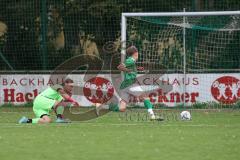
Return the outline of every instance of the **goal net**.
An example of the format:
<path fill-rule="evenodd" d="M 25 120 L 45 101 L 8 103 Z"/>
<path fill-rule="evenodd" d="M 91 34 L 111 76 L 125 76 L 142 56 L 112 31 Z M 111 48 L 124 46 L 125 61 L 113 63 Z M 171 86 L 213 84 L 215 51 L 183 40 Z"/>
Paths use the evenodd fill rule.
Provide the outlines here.
<path fill-rule="evenodd" d="M 240 11 L 230 12 L 194 12 L 150 13 L 123 13 L 122 16 L 122 49 L 122 62 L 126 57 L 124 48 L 130 45 L 135 45 L 139 50 L 140 55 L 137 64 L 144 67 L 149 71 L 154 71 L 153 74 L 160 74 L 159 79 L 164 83 L 172 85 L 172 90 L 166 93 L 157 91 L 149 96 L 154 103 L 164 104 L 168 106 L 190 106 L 194 105 L 200 107 L 200 104 L 221 104 L 221 106 L 227 106 L 236 104 L 240 96 Z"/>

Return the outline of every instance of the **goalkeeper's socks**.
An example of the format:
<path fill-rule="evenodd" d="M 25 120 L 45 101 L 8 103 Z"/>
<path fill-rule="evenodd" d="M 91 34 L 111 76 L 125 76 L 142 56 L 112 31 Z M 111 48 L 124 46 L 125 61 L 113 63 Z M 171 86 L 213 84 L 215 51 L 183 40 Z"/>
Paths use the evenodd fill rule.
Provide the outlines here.
<path fill-rule="evenodd" d="M 57 116 L 56 117 L 60 119 L 63 119 L 65 117 L 61 114 L 57 114 Z"/>
<path fill-rule="evenodd" d="M 34 118 L 33 120 L 32 118 L 32 123 L 35 124 L 37 124 L 40 119 L 41 118 Z"/>
<path fill-rule="evenodd" d="M 37 124 L 40 118 L 36 118 L 32 119 L 28 119 L 26 123 L 30 123 Z"/>
<path fill-rule="evenodd" d="M 32 119 L 28 119 L 27 122 L 28 123 L 32 123 Z"/>
<path fill-rule="evenodd" d="M 56 110 L 56 114 L 59 115 L 63 115 L 64 110 L 64 106 L 57 106 L 55 110 Z"/>

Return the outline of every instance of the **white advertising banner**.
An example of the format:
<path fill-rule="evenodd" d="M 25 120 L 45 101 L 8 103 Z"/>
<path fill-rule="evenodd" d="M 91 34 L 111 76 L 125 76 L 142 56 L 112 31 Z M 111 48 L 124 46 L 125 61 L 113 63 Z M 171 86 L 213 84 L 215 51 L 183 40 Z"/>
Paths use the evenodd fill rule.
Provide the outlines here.
<path fill-rule="evenodd" d="M 150 100 L 154 103 L 163 103 L 169 106 L 174 106 L 182 104 L 185 100 L 186 104 L 190 105 L 197 102 L 215 102 L 227 104 L 234 104 L 240 97 L 240 73 L 222 74 L 218 73 L 214 74 L 189 74 L 185 76 L 182 74 L 168 74 L 162 75 L 159 79 L 163 86 L 165 84 L 173 86 L 171 90 L 167 93 L 160 89 L 154 91 L 148 94 Z M 0 104 L 9 103 L 20 104 L 32 101 L 40 92 L 54 84 L 61 84 L 64 80 L 61 78 L 50 79 L 51 75 L 47 74 L 40 75 L 38 74 L 19 74 L 13 75 L 8 74 L 0 76 Z M 94 103 L 102 101 L 106 102 L 110 100 L 114 94 L 118 95 L 116 88 L 116 82 L 112 82 L 112 76 L 108 74 L 101 74 L 93 78 L 87 79 L 84 81 L 84 74 L 74 74 L 67 76 L 74 80 L 74 84 L 79 87 L 78 92 L 72 96 L 83 106 L 90 106 Z M 145 78 L 142 78 L 140 83 L 146 86 L 151 86 L 156 85 L 156 80 L 150 75 L 146 75 Z M 129 95 L 129 101 L 135 103 L 141 101 L 139 97 L 134 97 L 133 95 Z"/>

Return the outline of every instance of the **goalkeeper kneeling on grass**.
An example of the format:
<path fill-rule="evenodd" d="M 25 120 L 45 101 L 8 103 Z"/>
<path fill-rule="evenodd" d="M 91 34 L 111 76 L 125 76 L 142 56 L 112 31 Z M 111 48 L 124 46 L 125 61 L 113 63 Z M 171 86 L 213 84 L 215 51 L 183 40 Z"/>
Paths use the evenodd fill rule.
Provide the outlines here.
<path fill-rule="evenodd" d="M 108 105 L 98 104 L 96 104 L 97 114 L 102 109 L 108 109 L 114 111 L 119 111 L 124 112 L 126 109 L 126 107 L 129 102 L 129 99 L 128 101 L 130 95 L 133 95 L 137 97 L 143 97 L 144 99 L 144 103 L 145 109 L 146 107 L 151 120 L 163 120 L 163 118 L 161 117 L 155 116 L 154 112 L 153 111 L 153 106 L 148 96 L 147 95 L 147 91 L 136 82 L 137 80 L 137 70 L 142 71 L 145 69 L 142 67 L 137 67 L 136 64 L 137 59 L 139 54 L 137 49 L 135 46 L 131 46 L 127 48 L 126 53 L 128 57 L 125 61 L 125 62 L 121 64 L 117 67 L 119 70 L 124 72 L 124 79 L 121 84 L 120 87 L 120 92 L 121 100 L 119 104 L 114 104 L 112 103 Z M 138 88 L 138 91 L 135 91 L 134 88 Z"/>
<path fill-rule="evenodd" d="M 19 121 L 19 123 L 38 123 L 42 124 L 45 123 L 49 123 L 52 121 L 50 117 L 50 112 L 53 110 L 56 114 L 57 117 L 56 122 L 59 123 L 64 123 L 68 122 L 63 117 L 63 115 L 64 107 L 69 106 L 79 106 L 79 104 L 75 100 L 71 98 L 71 94 L 73 87 L 73 80 L 69 79 L 66 79 L 62 85 L 58 84 L 48 88 L 42 92 L 34 99 L 33 106 L 33 111 L 36 116 L 36 118 L 31 119 L 24 117 L 22 117 Z"/>

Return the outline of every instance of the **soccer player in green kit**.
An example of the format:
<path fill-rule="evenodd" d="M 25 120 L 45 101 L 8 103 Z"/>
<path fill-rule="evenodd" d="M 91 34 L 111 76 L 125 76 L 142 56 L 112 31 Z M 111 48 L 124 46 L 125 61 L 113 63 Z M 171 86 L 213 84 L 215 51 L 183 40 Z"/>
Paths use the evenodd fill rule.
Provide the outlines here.
<path fill-rule="evenodd" d="M 156 116 L 155 115 L 153 111 L 153 106 L 147 94 L 143 92 L 145 91 L 142 88 L 142 92 L 133 91 L 135 90 L 133 88 L 138 86 L 140 85 L 136 83 L 137 79 L 137 71 L 142 71 L 145 69 L 142 67 L 137 67 L 136 64 L 137 59 L 138 61 L 138 56 L 139 54 L 137 49 L 135 46 L 131 46 L 127 48 L 126 53 L 128 57 L 125 61 L 125 62 L 119 65 L 118 68 L 119 70 L 124 72 L 124 79 L 121 84 L 120 87 L 120 93 L 121 99 L 120 103 L 119 108 L 120 111 L 124 111 L 126 110 L 127 102 L 128 104 L 129 95 L 133 95 L 138 97 L 141 96 L 144 98 L 144 105 L 148 112 L 151 120 L 163 120 L 163 119 Z"/>
<path fill-rule="evenodd" d="M 129 96 L 131 95 L 144 98 L 144 105 L 148 112 L 151 120 L 163 120 L 163 118 L 156 116 L 155 115 L 153 111 L 153 107 L 152 103 L 151 103 L 146 91 L 137 83 L 137 71 L 142 71 L 145 69 L 142 67 L 137 67 L 136 64 L 137 59 L 139 54 L 137 49 L 135 46 L 131 46 L 127 48 L 126 53 L 128 57 L 125 61 L 125 62 L 121 64 L 117 67 L 119 70 L 124 72 L 124 79 L 121 84 L 120 87 L 120 97 L 121 99 L 119 105 L 111 103 L 109 105 L 97 104 L 96 105 L 97 114 L 99 113 L 101 109 L 108 109 L 113 111 L 117 111 L 124 112 L 126 109 L 126 107 L 129 102 Z M 140 88 L 140 92 L 133 89 L 136 88 Z"/>
<path fill-rule="evenodd" d="M 63 84 L 64 85 L 58 85 L 58 84 L 48 88 L 42 92 L 34 99 L 33 106 L 33 111 L 36 116 L 36 118 L 31 119 L 24 117 L 22 117 L 19 121 L 19 123 L 38 123 L 42 124 L 45 123 L 49 123 L 52 121 L 50 117 L 50 111 L 52 111 L 53 110 L 56 114 L 57 118 L 56 122 L 59 123 L 64 123 L 68 122 L 64 120 L 63 115 L 64 107 L 69 106 L 79 106 L 78 102 L 75 100 L 71 98 L 71 92 L 73 88 L 73 80 L 69 79 L 66 79 Z"/>

